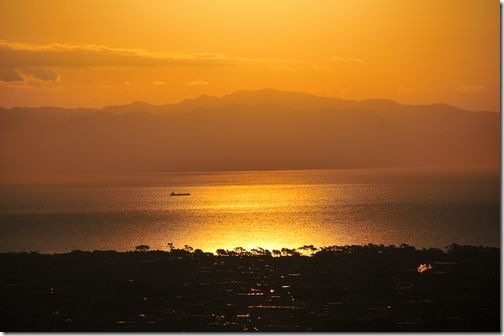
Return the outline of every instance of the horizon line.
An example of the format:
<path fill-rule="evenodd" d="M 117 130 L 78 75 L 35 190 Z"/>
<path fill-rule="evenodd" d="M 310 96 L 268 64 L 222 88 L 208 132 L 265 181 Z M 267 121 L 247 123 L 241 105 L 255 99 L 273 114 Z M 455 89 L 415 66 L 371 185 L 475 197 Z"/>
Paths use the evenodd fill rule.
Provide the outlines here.
<path fill-rule="evenodd" d="M 368 101 L 385 101 L 396 104 L 406 106 L 425 106 L 442 105 L 455 108 L 460 110 L 474 112 L 487 112 L 500 113 L 500 111 L 488 110 L 483 109 L 475 110 L 471 110 L 458 106 L 442 102 L 436 102 L 420 104 L 404 103 L 389 98 L 377 97 L 373 98 L 353 99 L 342 98 L 337 96 L 332 96 L 318 95 L 311 92 L 303 91 L 284 90 L 269 88 L 263 88 L 261 89 L 242 89 L 221 95 L 214 95 L 202 94 L 195 96 L 186 98 L 172 102 L 162 103 L 160 104 L 152 103 L 142 100 L 136 100 L 128 103 L 110 104 L 97 107 L 53 105 L 23 106 L 6 106 L 0 105 L 0 109 L 8 110 L 17 109 L 29 109 L 52 108 L 73 110 L 80 109 L 86 109 L 100 111 L 112 107 L 123 107 L 138 104 L 143 104 L 157 107 L 177 105 L 188 101 L 192 101 L 204 98 L 215 98 L 220 99 L 241 93 L 254 93 L 269 92 L 295 94 L 301 94 L 323 99 L 335 99 L 348 102 L 356 102 L 358 103 Z M 502 110 L 502 105 L 500 109 Z"/>

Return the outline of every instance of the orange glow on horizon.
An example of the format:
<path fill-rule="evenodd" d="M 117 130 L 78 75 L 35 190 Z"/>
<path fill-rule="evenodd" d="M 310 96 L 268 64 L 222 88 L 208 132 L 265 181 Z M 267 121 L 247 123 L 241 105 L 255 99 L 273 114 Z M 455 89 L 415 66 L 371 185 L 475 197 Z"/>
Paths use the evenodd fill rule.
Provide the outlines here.
<path fill-rule="evenodd" d="M 403 103 L 424 104 L 443 102 L 471 110 L 499 110 L 500 94 L 500 10 L 498 1 L 453 0 L 439 1 L 367 0 L 269 1 L 263 0 L 245 1 L 219 0 L 149 1 L 148 5 L 140 1 L 91 1 L 85 0 L 40 2 L 32 0 L 0 2 L 0 106 L 37 106 L 46 105 L 82 107 L 97 107 L 141 101 L 158 104 L 174 102 L 204 94 L 220 96 L 240 90 L 269 88 L 305 92 L 348 99 L 389 98 Z"/>
<path fill-rule="evenodd" d="M 168 242 L 173 242 L 179 249 L 186 244 L 207 252 L 214 252 L 218 249 L 232 250 L 238 246 L 249 250 L 260 247 L 269 250 L 285 248 L 297 248 L 317 242 L 318 247 L 334 245 L 345 245 L 360 242 L 387 242 L 390 238 L 388 233 L 379 229 L 373 231 L 361 230 L 369 224 L 364 222 L 357 223 L 349 218 L 341 218 L 341 222 L 333 222 L 331 226 L 326 223 L 327 219 L 320 216 L 320 212 L 309 215 L 302 214 L 294 216 L 296 210 L 303 212 L 315 206 L 322 200 L 339 200 L 340 204 L 334 206 L 343 209 L 359 199 L 363 195 L 349 194 L 347 187 L 343 186 L 335 190 L 336 185 L 322 185 L 259 184 L 255 185 L 210 186 L 194 188 L 184 188 L 184 192 L 191 192 L 191 197 L 170 197 L 168 189 L 160 195 L 159 202 L 174 211 L 191 210 L 192 222 L 188 225 L 177 225 L 175 229 L 170 222 L 161 223 L 156 230 L 149 233 L 142 231 L 136 237 L 151 244 L 152 248 L 166 249 Z M 125 249 L 130 249 L 134 242 L 124 240 Z M 287 209 L 294 210 L 291 214 Z"/>
<path fill-rule="evenodd" d="M 173 239 L 179 247 L 186 243 L 194 247 L 209 252 L 214 252 L 220 248 L 231 250 L 237 247 L 242 247 L 248 250 L 259 247 L 267 249 L 295 248 L 308 244 L 312 241 L 334 243 L 335 235 L 329 239 L 323 237 L 328 233 L 319 230 L 319 224 L 314 217 L 311 221 L 302 223 L 295 219 L 284 218 L 277 213 L 287 208 L 292 204 L 301 204 L 315 195 L 310 195 L 312 186 L 266 184 L 253 186 L 232 186 L 206 187 L 200 188 L 188 198 L 170 198 L 164 201 L 171 203 L 170 207 L 178 208 L 172 203 L 180 203 L 180 209 L 187 208 L 187 203 L 194 204 L 193 212 L 201 215 L 202 223 L 189 227 L 181 227 L 176 230 Z M 161 234 L 153 241 L 159 241 L 158 245 L 164 248 L 166 235 Z M 217 217 L 211 216 L 215 213 L 222 214 Z"/>

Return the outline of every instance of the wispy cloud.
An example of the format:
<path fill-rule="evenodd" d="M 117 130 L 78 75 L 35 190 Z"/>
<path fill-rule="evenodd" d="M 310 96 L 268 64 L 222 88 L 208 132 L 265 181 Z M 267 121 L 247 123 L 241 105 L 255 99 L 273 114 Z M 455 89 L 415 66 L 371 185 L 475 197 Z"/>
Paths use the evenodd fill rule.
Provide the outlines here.
<path fill-rule="evenodd" d="M 19 43 L 0 40 L 0 82 L 8 83 L 53 82 L 61 80 L 57 69 L 70 68 L 112 67 L 118 68 L 123 67 L 160 67 L 183 66 L 244 66 L 253 69 L 265 69 L 275 71 L 284 71 L 299 66 L 304 62 L 292 59 L 252 58 L 240 57 L 217 53 L 208 52 L 178 53 L 157 52 L 143 49 L 112 48 L 107 46 L 90 44 L 78 45 L 63 44 L 57 43 L 42 45 Z M 208 85 L 203 81 L 193 81 L 191 85 Z M 159 81 L 153 81 L 152 85 L 164 85 Z"/>
<path fill-rule="evenodd" d="M 109 66 L 119 67 L 124 66 L 142 66 L 197 65 L 218 65 L 231 64 L 240 60 L 234 59 L 222 54 L 210 53 L 173 54 L 162 53 L 139 49 L 130 49 L 112 48 L 101 45 L 75 45 L 61 44 L 35 45 L 9 42 L 0 40 L 0 66 L 4 68 L 49 67 L 86 67 Z"/>
<path fill-rule="evenodd" d="M 184 53 L 173 53 L 155 52 L 143 49 L 135 49 L 113 48 L 101 45 L 88 44 L 84 45 L 55 44 L 37 45 L 10 42 L 0 39 L 0 68 L 8 68 L 47 67 L 51 68 L 66 67 L 100 67 L 104 66 L 121 67 L 141 67 L 182 65 L 209 66 L 245 64 L 258 65 L 276 65 L 284 63 L 300 63 L 295 60 L 269 59 L 237 57 L 224 54 L 206 52 Z"/>
<path fill-rule="evenodd" d="M 165 81 L 161 81 L 157 80 L 159 81 L 152 81 L 152 84 L 156 86 L 159 86 L 166 85 L 166 82 Z"/>
<path fill-rule="evenodd" d="M 189 82 L 188 81 L 187 85 L 192 86 L 204 86 L 209 85 L 209 83 L 205 81 L 201 80 L 194 80 Z"/>
<path fill-rule="evenodd" d="M 24 81 L 24 79 L 22 75 L 17 71 L 13 69 L 0 69 L 0 81 L 7 82 L 20 82 Z"/>
<path fill-rule="evenodd" d="M 476 94 L 487 91 L 487 88 L 484 86 L 479 85 L 475 85 L 463 84 L 465 85 L 461 85 L 455 86 L 455 90 L 458 92 L 465 94 Z"/>
<path fill-rule="evenodd" d="M 58 73 L 52 69 L 48 68 L 26 68 L 22 69 L 4 68 L 0 67 L 0 82 L 12 83 L 12 84 L 32 82 L 56 82 L 60 80 L 60 77 Z"/>
<path fill-rule="evenodd" d="M 352 57 L 345 57 L 337 56 L 333 56 L 329 58 L 332 61 L 342 63 L 364 63 L 364 60 L 360 58 Z"/>

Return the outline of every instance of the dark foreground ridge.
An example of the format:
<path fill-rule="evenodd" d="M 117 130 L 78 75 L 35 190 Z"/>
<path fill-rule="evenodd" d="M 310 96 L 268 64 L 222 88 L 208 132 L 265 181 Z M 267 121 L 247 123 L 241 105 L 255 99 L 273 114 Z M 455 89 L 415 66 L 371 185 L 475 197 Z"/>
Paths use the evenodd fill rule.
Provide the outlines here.
<path fill-rule="evenodd" d="M 500 248 L 462 246 L 454 244 L 444 251 L 437 249 L 418 250 L 408 245 L 397 247 L 379 245 L 330 247 L 315 251 L 308 246 L 303 249 L 313 257 L 298 255 L 298 250 L 283 249 L 277 258 L 261 249 L 224 251 L 217 255 L 190 249 L 173 249 L 169 252 L 148 250 L 147 246 L 138 246 L 136 252 L 95 251 L 48 255 L 33 253 L 0 254 L 2 269 L 0 277 L 0 329 L 6 331 L 493 331 L 500 331 Z"/>

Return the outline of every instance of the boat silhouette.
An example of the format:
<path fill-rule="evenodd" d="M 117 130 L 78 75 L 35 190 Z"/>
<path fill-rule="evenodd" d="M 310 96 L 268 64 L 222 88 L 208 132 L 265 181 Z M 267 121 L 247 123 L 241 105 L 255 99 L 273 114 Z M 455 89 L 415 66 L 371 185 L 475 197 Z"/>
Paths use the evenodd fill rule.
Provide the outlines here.
<path fill-rule="evenodd" d="M 173 192 L 169 195 L 172 196 L 190 196 L 190 193 L 177 193 Z"/>

